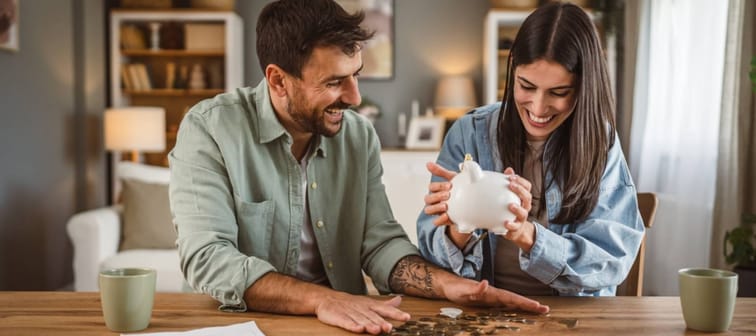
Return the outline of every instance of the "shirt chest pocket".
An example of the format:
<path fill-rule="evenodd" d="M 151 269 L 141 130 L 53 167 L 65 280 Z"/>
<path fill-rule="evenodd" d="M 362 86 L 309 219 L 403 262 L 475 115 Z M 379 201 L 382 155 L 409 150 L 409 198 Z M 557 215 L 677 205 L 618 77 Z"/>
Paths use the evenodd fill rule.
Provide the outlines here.
<path fill-rule="evenodd" d="M 268 259 L 271 241 L 275 207 L 272 200 L 268 200 L 261 202 L 246 202 L 235 196 L 236 215 L 238 226 L 238 247 L 241 252 L 249 256 L 253 256 L 264 259 Z"/>

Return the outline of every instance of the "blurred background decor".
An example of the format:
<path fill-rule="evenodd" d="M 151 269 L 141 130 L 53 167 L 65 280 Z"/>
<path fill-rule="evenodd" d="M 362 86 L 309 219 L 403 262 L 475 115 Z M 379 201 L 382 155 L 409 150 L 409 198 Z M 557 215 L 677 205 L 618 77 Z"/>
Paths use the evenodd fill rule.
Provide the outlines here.
<path fill-rule="evenodd" d="M 364 11 L 365 17 L 362 26 L 367 29 L 374 32 L 373 38 L 366 42 L 365 48 L 362 52 L 362 58 L 364 65 L 361 75 L 361 79 L 391 79 L 393 76 L 394 33 L 393 12 L 393 0 L 335 0 L 348 12 L 353 13 L 360 10 Z"/>
<path fill-rule="evenodd" d="M 13 51 L 18 51 L 18 15 L 19 17 L 18 8 L 18 4 L 17 0 L 0 0 L 0 49 L 5 49 Z"/>
<path fill-rule="evenodd" d="M 371 123 L 375 123 L 375 120 L 381 116 L 380 106 L 375 102 L 366 96 L 362 96 L 361 103 L 355 109 L 358 114 L 368 119 Z"/>
<path fill-rule="evenodd" d="M 477 101 L 475 95 L 474 85 L 471 77 L 467 76 L 456 75 L 442 77 L 437 84 L 434 103 L 436 114 L 448 120 L 455 120 L 462 116 L 477 105 Z"/>

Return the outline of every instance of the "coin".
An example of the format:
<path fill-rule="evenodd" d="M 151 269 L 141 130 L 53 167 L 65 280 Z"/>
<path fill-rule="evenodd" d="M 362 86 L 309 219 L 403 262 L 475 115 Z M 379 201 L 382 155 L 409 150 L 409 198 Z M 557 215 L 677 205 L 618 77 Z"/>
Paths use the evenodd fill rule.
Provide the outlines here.
<path fill-rule="evenodd" d="M 452 307 L 445 307 L 440 309 L 441 313 L 439 314 L 445 316 L 452 318 L 456 318 L 461 314 L 464 312 L 461 309 Z"/>
<path fill-rule="evenodd" d="M 577 326 L 578 322 L 578 320 L 576 319 L 562 319 L 557 321 L 562 324 L 563 324 L 568 328 L 574 328 Z"/>

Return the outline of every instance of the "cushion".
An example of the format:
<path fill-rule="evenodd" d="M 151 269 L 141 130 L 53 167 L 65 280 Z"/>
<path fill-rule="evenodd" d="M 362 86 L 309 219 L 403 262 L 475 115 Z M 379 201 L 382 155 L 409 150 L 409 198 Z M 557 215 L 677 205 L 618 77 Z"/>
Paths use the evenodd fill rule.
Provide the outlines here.
<path fill-rule="evenodd" d="M 118 253 L 104 260 L 99 268 L 104 269 L 116 268 L 139 267 L 144 267 L 156 269 L 157 275 L 156 291 L 161 292 L 180 292 L 184 290 L 184 285 L 185 281 L 182 273 L 180 269 L 180 263 L 177 249 L 164 250 L 160 249 L 140 250 L 130 250 Z"/>
<path fill-rule="evenodd" d="M 135 179 L 147 182 L 156 183 L 168 184 L 170 180 L 170 170 L 165 167 L 147 165 L 128 161 L 121 161 L 117 163 L 116 172 L 117 177 L 121 179 Z"/>
<path fill-rule="evenodd" d="M 155 166 L 139 163 L 127 161 L 120 161 L 115 164 L 114 173 L 116 177 L 113 182 L 113 200 L 119 203 L 121 198 L 122 180 L 127 179 L 133 179 L 153 183 L 169 184 L 170 178 L 170 171 L 168 167 Z"/>
<path fill-rule="evenodd" d="M 168 185 L 161 183 L 151 183 L 134 179 L 125 179 L 121 181 L 123 185 L 122 198 L 123 207 L 122 236 L 120 250 L 139 249 L 174 249 L 177 235 L 172 222 L 172 216 L 170 211 Z"/>

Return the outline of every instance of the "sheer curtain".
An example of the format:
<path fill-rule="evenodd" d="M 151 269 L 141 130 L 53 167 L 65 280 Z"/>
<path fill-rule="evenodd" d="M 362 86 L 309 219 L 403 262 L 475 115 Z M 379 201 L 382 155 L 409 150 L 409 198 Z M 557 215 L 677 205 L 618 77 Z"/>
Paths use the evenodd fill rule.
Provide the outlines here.
<path fill-rule="evenodd" d="M 754 195 L 755 189 L 747 184 L 756 182 L 756 173 L 749 169 L 748 161 L 753 159 L 753 149 L 749 147 L 754 138 L 752 125 L 754 117 L 751 104 L 752 93 L 750 80 L 746 74 L 750 68 L 750 61 L 752 53 L 752 37 L 748 33 L 753 34 L 753 23 L 756 6 L 753 1 L 737 0 L 729 0 L 729 8 L 726 47 L 725 48 L 724 73 L 720 130 L 717 188 L 714 210 L 714 221 L 712 237 L 711 266 L 717 268 L 728 268 L 722 252 L 725 233 L 740 224 L 740 216 L 744 211 L 753 212 L 753 208 L 746 204 Z"/>
<path fill-rule="evenodd" d="M 631 141 L 631 168 L 638 190 L 656 192 L 660 201 L 654 227 L 648 231 L 644 287 L 646 295 L 678 295 L 677 270 L 685 267 L 708 266 L 712 233 L 712 215 L 716 186 L 719 129 L 728 2 L 701 0 L 647 0 L 642 3 L 642 12 L 636 73 Z"/>

